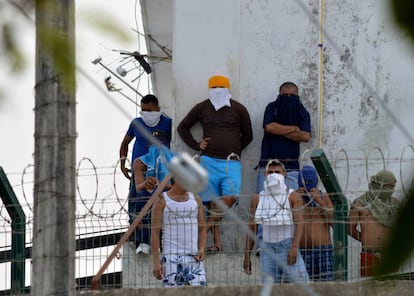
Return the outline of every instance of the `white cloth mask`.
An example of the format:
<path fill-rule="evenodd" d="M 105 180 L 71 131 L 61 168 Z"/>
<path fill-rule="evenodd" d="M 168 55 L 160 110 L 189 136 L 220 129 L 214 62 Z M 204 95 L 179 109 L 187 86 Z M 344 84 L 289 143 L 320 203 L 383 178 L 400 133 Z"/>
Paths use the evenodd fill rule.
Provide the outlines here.
<path fill-rule="evenodd" d="M 226 88 L 211 88 L 209 92 L 210 92 L 210 96 L 209 98 L 216 111 L 217 111 L 225 106 L 231 107 L 230 101 L 231 95 L 228 89 Z"/>
<path fill-rule="evenodd" d="M 264 187 L 263 187 L 266 194 L 274 195 L 275 194 L 286 194 L 287 190 L 287 187 L 285 183 L 285 178 L 282 174 L 272 173 L 267 176 L 264 182 Z"/>
<path fill-rule="evenodd" d="M 255 213 L 255 223 L 266 225 L 289 225 L 293 224 L 292 215 L 288 198 L 291 191 L 288 192 L 284 176 L 280 174 L 272 173 L 267 176 L 264 182 L 264 190 L 259 193 L 259 201 Z"/>
<path fill-rule="evenodd" d="M 141 118 L 148 127 L 154 127 L 159 123 L 162 112 L 152 111 L 140 111 Z"/>

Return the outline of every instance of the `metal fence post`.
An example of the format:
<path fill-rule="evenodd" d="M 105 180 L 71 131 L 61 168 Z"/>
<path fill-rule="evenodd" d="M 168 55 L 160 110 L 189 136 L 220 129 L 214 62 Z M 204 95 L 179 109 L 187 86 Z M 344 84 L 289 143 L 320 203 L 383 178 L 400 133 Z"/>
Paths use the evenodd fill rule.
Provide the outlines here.
<path fill-rule="evenodd" d="M 347 272 L 348 255 L 347 257 L 348 245 L 348 203 L 346 198 L 343 194 L 340 186 L 329 162 L 323 150 L 321 149 L 314 149 L 312 152 L 310 157 L 319 175 L 322 182 L 334 205 L 333 237 L 334 259 L 334 274 L 336 280 L 347 280 L 348 277 Z"/>
<path fill-rule="evenodd" d="M 26 217 L 22 208 L 14 192 L 2 167 L 0 165 L 0 196 L 12 220 L 11 226 L 12 228 L 12 244 L 11 267 L 11 290 L 13 294 L 20 294 L 24 292 L 25 286 L 25 233 Z"/>

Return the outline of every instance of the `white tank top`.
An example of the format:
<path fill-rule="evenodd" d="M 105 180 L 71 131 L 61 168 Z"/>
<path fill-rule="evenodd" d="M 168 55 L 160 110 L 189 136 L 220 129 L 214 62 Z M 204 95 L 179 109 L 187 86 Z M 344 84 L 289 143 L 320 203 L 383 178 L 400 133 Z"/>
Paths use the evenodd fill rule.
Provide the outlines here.
<path fill-rule="evenodd" d="M 256 211 L 257 211 L 255 217 L 256 223 L 262 223 L 263 231 L 263 242 L 275 243 L 293 237 L 294 230 L 294 226 L 292 214 L 288 197 L 291 192 L 276 197 L 268 196 L 262 191 L 259 195 L 259 202 Z"/>
<path fill-rule="evenodd" d="M 263 241 L 265 242 L 272 243 L 276 243 L 280 241 L 284 240 L 288 238 L 293 238 L 294 229 L 294 225 L 271 225 L 263 224 Z"/>
<path fill-rule="evenodd" d="M 166 254 L 181 254 L 179 255 L 190 254 L 194 255 L 198 254 L 198 205 L 193 194 L 189 192 L 188 195 L 189 197 L 187 201 L 173 201 L 165 191 L 163 195 L 166 205 L 163 211 L 163 232 L 162 236 L 163 246 L 163 253 Z"/>

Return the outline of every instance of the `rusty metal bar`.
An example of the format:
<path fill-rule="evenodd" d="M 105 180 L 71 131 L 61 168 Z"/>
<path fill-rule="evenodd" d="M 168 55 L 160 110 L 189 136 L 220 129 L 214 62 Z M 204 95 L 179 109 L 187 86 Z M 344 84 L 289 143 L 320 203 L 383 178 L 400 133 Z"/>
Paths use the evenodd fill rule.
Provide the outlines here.
<path fill-rule="evenodd" d="M 130 236 L 135 230 L 142 219 L 147 213 L 152 206 L 155 200 L 159 195 L 165 187 L 172 176 L 169 173 L 162 181 L 154 193 L 145 205 L 128 229 L 117 244 L 105 262 L 95 276 L 91 279 L 91 290 L 97 290 L 99 280 L 104 272 L 107 268 L 125 242 L 127 241 Z"/>

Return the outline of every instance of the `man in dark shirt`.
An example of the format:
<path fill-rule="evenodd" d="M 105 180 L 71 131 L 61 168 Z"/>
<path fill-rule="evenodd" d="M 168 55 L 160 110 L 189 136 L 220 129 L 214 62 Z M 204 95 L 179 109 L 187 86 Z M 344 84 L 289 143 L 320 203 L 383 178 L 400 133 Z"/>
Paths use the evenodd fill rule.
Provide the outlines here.
<path fill-rule="evenodd" d="M 212 252 L 222 250 L 219 228 L 217 224 L 224 216 L 214 201 L 218 196 L 227 207 L 232 207 L 240 194 L 242 171 L 240 161 L 241 151 L 253 140 L 251 121 L 247 109 L 240 103 L 234 100 L 229 91 L 230 85 L 228 77 L 217 75 L 210 78 L 208 84 L 210 94 L 209 98 L 195 105 L 180 123 L 177 129 L 184 142 L 193 149 L 201 152 L 200 163 L 209 172 L 209 186 L 204 192 L 200 193 L 204 204 L 208 206 L 209 214 L 207 221 L 208 231 L 213 228 L 214 245 L 206 250 Z M 203 134 L 203 139 L 199 143 L 189 131 L 197 122 L 201 123 Z"/>
<path fill-rule="evenodd" d="M 284 82 L 279 89 L 279 94 L 276 100 L 268 104 L 265 110 L 263 122 L 264 134 L 261 147 L 261 155 L 259 165 L 257 188 L 257 192 L 261 191 L 263 187 L 264 176 L 263 171 L 266 164 L 269 159 L 279 159 L 284 165 L 287 171 L 287 186 L 291 189 L 296 190 L 298 185 L 299 156 L 300 152 L 300 142 L 309 142 L 311 130 L 310 115 L 303 105 L 298 95 L 298 87 L 292 82 Z"/>

